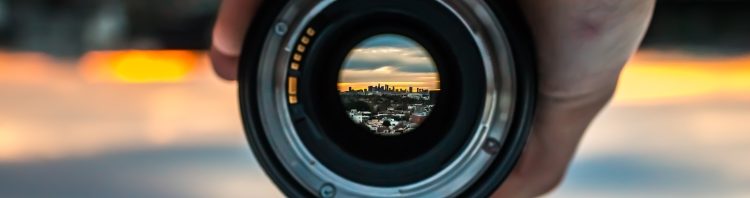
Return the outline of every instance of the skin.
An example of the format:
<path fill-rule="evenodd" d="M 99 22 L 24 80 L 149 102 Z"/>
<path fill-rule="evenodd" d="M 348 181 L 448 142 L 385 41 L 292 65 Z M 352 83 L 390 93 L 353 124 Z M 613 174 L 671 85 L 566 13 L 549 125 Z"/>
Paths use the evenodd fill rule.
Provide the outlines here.
<path fill-rule="evenodd" d="M 492 197 L 533 197 L 542 195 L 554 189 L 561 181 L 586 129 L 597 114 L 608 102 L 616 89 L 617 81 L 623 66 L 636 51 L 644 35 L 650 21 L 656 0 L 522 0 L 520 4 L 523 12 L 526 16 L 534 38 L 538 55 L 538 79 L 539 83 L 536 115 L 528 142 L 516 167 L 499 189 L 494 193 Z M 238 58 L 246 29 L 255 11 L 259 7 L 260 0 L 223 0 L 213 33 L 213 45 L 209 53 L 217 74 L 225 80 L 236 80 Z"/>

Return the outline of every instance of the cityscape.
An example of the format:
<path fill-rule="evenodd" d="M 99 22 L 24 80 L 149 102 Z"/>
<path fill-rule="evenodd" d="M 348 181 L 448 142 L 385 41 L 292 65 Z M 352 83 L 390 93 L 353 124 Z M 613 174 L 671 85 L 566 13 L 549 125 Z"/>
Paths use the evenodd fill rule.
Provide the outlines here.
<path fill-rule="evenodd" d="M 354 122 L 368 129 L 372 132 L 379 135 L 390 136 L 399 135 L 410 132 L 419 126 L 426 118 L 430 113 L 434 107 L 436 98 L 439 90 L 432 90 L 424 88 L 419 88 L 411 86 L 405 87 L 397 87 L 386 84 L 376 84 L 369 85 L 365 88 L 357 89 L 350 87 L 346 90 L 340 92 L 341 98 L 348 115 Z"/>
<path fill-rule="evenodd" d="M 430 114 L 435 106 L 437 96 L 440 90 L 437 68 L 429 53 L 417 42 L 405 36 L 393 34 L 384 34 L 371 37 L 363 41 L 350 51 L 343 65 L 339 78 L 338 89 L 348 117 L 357 124 L 377 135 L 390 136 L 395 136 L 408 133 L 419 127 Z"/>

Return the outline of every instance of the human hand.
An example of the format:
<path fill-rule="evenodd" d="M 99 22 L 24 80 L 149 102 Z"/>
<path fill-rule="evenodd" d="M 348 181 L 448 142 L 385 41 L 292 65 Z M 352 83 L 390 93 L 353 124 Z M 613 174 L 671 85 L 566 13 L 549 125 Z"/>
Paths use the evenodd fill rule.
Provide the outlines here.
<path fill-rule="evenodd" d="M 512 173 L 493 196 L 498 197 L 533 197 L 551 191 L 561 180 L 584 132 L 594 117 L 609 100 L 614 92 L 621 69 L 637 48 L 647 28 L 655 2 L 651 0 L 622 1 L 618 0 L 525 0 L 520 3 L 531 28 L 536 45 L 538 61 L 538 86 L 537 109 L 532 131 L 519 161 Z M 237 65 L 246 29 L 261 0 L 223 0 L 213 33 L 213 44 L 209 54 L 217 74 L 226 80 L 236 80 Z"/>
<path fill-rule="evenodd" d="M 621 69 L 638 47 L 648 26 L 654 8 L 655 0 L 637 0 L 631 1 L 609 0 L 524 0 L 519 2 L 530 26 L 536 46 L 537 56 L 538 89 L 536 114 L 526 146 L 514 170 L 493 197 L 532 197 L 541 195 L 554 189 L 561 181 L 587 126 L 613 95 Z"/>

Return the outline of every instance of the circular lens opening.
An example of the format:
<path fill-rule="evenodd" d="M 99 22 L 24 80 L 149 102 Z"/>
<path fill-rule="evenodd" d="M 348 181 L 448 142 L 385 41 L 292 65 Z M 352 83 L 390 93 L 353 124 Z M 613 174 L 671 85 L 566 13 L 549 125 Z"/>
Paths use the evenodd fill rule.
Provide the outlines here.
<path fill-rule="evenodd" d="M 429 115 L 435 106 L 440 87 L 440 83 L 436 66 L 430 54 L 419 43 L 405 36 L 394 34 L 381 34 L 367 38 L 350 50 L 339 72 L 338 90 L 345 110 L 349 118 L 356 124 L 377 135 L 390 136 L 396 136 L 408 133 L 419 127 Z"/>

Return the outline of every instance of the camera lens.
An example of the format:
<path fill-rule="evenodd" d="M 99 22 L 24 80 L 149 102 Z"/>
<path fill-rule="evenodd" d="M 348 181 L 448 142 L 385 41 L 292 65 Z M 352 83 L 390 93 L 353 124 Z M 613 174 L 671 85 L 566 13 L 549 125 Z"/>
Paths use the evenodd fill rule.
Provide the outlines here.
<path fill-rule="evenodd" d="M 291 197 L 412 197 L 487 196 L 497 188 L 512 169 L 524 145 L 533 111 L 534 78 L 532 45 L 515 1 L 359 0 L 325 1 L 279 1 L 264 1 L 245 38 L 238 74 L 240 103 L 246 134 L 253 152 L 267 174 L 285 194 Z"/>
<path fill-rule="evenodd" d="M 343 104 L 350 119 L 357 124 L 378 135 L 389 136 L 396 136 L 411 132 L 422 124 L 435 106 L 439 90 L 439 78 L 435 64 L 430 55 L 422 46 L 415 41 L 404 36 L 393 34 L 383 34 L 374 36 L 366 39 L 350 50 L 340 71 L 338 87 Z"/>

